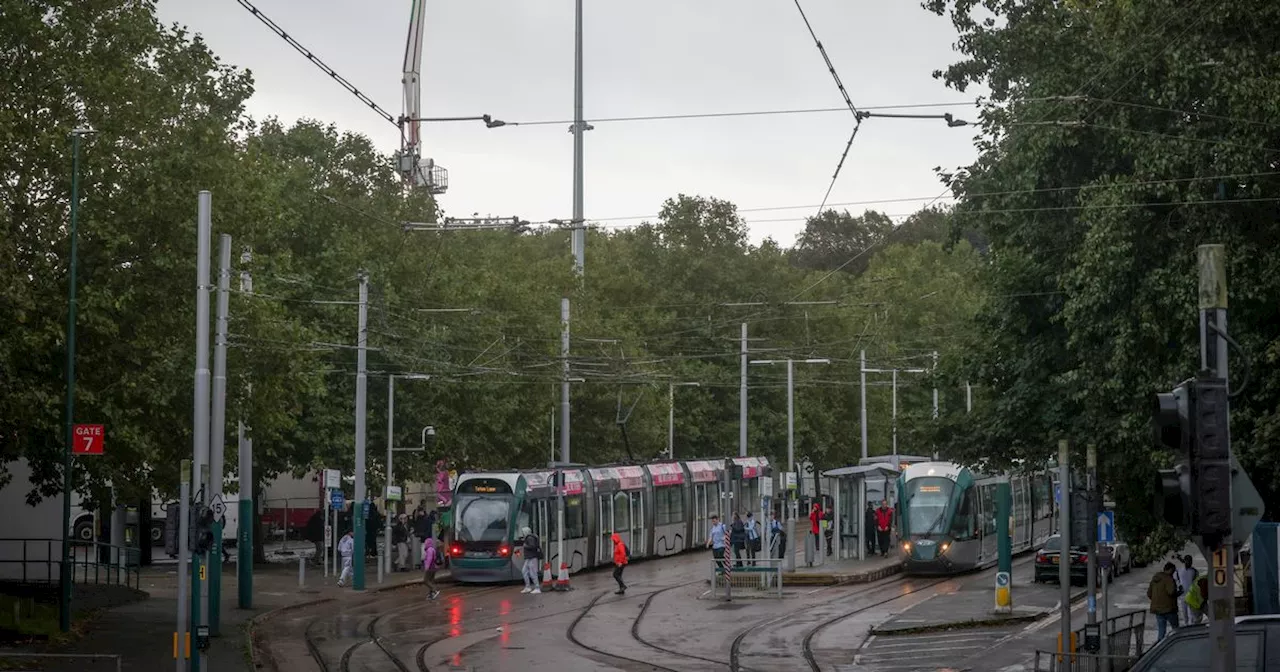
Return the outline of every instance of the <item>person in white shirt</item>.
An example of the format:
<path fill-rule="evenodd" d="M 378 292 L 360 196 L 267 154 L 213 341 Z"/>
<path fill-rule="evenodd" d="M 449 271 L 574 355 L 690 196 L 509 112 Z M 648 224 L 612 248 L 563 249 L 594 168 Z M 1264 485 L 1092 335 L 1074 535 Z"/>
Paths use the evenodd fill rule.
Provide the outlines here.
<path fill-rule="evenodd" d="M 337 583 L 338 587 L 344 587 L 347 579 L 352 576 L 353 572 L 352 564 L 354 549 L 354 541 L 352 532 L 349 528 L 344 534 L 338 545 L 338 551 L 342 559 L 342 570 Z"/>
<path fill-rule="evenodd" d="M 1183 567 L 1176 570 L 1176 580 L 1180 591 L 1178 602 L 1181 623 L 1192 624 L 1192 615 L 1198 611 L 1187 604 L 1186 598 L 1195 582 L 1199 572 L 1193 567 L 1193 556 L 1187 555 L 1182 558 Z"/>

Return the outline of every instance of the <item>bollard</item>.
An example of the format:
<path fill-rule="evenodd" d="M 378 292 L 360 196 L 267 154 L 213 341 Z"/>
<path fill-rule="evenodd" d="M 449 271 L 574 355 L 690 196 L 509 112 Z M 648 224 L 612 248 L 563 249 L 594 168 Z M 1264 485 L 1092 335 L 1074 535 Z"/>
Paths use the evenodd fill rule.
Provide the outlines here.
<path fill-rule="evenodd" d="M 378 554 L 377 559 L 377 582 L 382 585 L 383 582 L 383 558 L 382 554 Z"/>
<path fill-rule="evenodd" d="M 300 590 L 305 587 L 305 557 L 298 557 L 298 585 Z"/>

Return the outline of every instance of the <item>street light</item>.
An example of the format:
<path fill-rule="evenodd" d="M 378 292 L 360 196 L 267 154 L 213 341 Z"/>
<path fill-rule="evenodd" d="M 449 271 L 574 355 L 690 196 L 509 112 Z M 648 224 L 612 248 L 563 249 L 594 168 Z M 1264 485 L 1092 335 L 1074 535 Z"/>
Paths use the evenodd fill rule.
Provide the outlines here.
<path fill-rule="evenodd" d="M 387 460 L 384 507 L 387 509 L 384 516 L 384 572 L 389 575 L 391 571 L 391 557 L 392 539 L 390 507 L 390 491 L 393 481 L 394 423 L 394 399 L 395 389 L 394 382 L 396 378 L 402 378 L 408 380 L 429 380 L 431 376 L 424 374 L 390 374 L 388 378 L 388 419 L 387 442 Z M 434 428 L 429 426 L 423 430 L 423 449 L 425 450 L 428 434 L 434 435 Z"/>
<path fill-rule="evenodd" d="M 830 359 L 809 359 L 799 360 L 787 359 L 785 360 L 753 360 L 749 364 L 758 365 L 768 365 L 785 363 L 787 367 L 787 435 L 788 457 L 788 473 L 794 473 L 794 384 L 793 363 L 814 364 L 830 364 Z M 787 554 L 787 571 L 795 571 L 795 555 L 794 550 Z M 790 498 L 790 492 L 784 480 L 783 487 L 786 498 Z M 784 517 L 790 511 L 789 507 L 783 507 Z M 792 513 L 791 517 L 794 521 L 799 513 Z M 795 505 L 794 500 L 791 505 Z"/>
<path fill-rule="evenodd" d="M 73 486 L 72 459 L 75 390 L 75 346 L 77 303 L 76 294 L 77 272 L 77 222 L 79 198 L 79 153 L 81 137 L 95 132 L 88 128 L 78 127 L 71 132 L 73 158 L 69 234 L 70 241 L 68 285 L 68 318 L 66 340 L 67 349 L 65 431 L 63 477 L 63 550 L 60 568 L 60 596 L 59 611 L 61 632 L 69 632 L 71 624 L 71 613 L 72 561 L 70 524 L 71 518 L 71 491 Z"/>
<path fill-rule="evenodd" d="M 682 386 L 700 387 L 700 383 L 696 382 L 686 382 L 674 383 L 669 383 L 669 426 L 667 456 L 668 459 L 673 459 L 674 439 L 674 388 L 678 386 Z"/>

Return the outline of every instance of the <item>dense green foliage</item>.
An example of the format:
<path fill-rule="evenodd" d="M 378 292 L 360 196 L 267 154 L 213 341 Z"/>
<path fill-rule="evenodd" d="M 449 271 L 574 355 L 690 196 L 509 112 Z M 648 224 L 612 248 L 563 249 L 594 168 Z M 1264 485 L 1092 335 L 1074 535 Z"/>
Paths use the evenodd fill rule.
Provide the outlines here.
<path fill-rule="evenodd" d="M 949 379 L 979 381 L 982 401 L 972 417 L 948 417 L 941 425 L 940 441 L 958 458 L 1048 459 L 1060 437 L 1076 441 L 1079 461 L 1088 442 L 1098 445 L 1104 478 L 1122 508 L 1122 523 L 1135 538 L 1151 530 L 1150 483 L 1155 465 L 1170 463 L 1171 455 L 1151 447 L 1150 396 L 1192 376 L 1199 367 L 1195 259 L 1197 244 L 1225 243 L 1229 261 L 1230 329 L 1245 351 L 1232 354 L 1233 385 L 1242 387 L 1244 362 L 1253 364 L 1247 391 L 1232 401 L 1232 445 L 1273 511 L 1279 508 L 1280 379 L 1272 367 L 1280 353 L 1280 266 L 1277 209 L 1280 85 L 1279 4 L 1254 0 L 1211 7 L 1173 0 L 926 0 L 924 8 L 953 19 L 964 59 L 936 75 L 958 91 L 979 82 L 992 90 L 978 162 L 953 176 L 952 186 L 962 201 L 954 215 L 955 225 L 976 226 L 990 239 L 992 260 L 982 277 L 989 296 L 962 359 L 946 362 Z"/>
<path fill-rule="evenodd" d="M 402 458 L 398 475 L 421 478 L 439 456 L 470 467 L 534 466 L 552 453 L 552 416 L 559 404 L 559 298 L 572 298 L 572 375 L 573 459 L 590 462 L 653 458 L 667 447 L 667 382 L 700 382 L 676 389 L 676 457 L 737 454 L 740 323 L 748 322 L 756 358 L 828 357 L 829 366 L 796 366 L 796 452 L 825 467 L 846 464 L 859 456 L 858 352 L 865 348 L 873 366 L 927 367 L 935 347 L 945 360 L 976 309 L 978 255 L 966 244 L 945 250 L 946 213 L 928 210 L 893 232 L 899 237 L 867 252 L 889 229 L 884 215 L 827 212 L 810 225 L 795 255 L 772 241 L 753 246 L 733 203 L 683 194 L 668 201 L 653 222 L 621 231 L 590 231 L 586 284 L 573 278 L 565 231 L 405 233 L 399 222 L 432 220 L 435 206 L 429 197 L 405 192 L 390 162 L 365 139 L 316 122 L 252 121 L 242 111 L 253 86 L 248 73 L 221 64 L 196 36 L 156 23 L 152 3 L 142 0 L 0 0 L 0 51 L 13 66 L 0 72 L 0 155 L 0 281 L 0 457 L 31 459 L 37 473 L 35 497 L 59 491 L 72 127 L 92 127 L 81 152 L 77 421 L 107 424 L 107 455 L 78 461 L 77 486 L 101 494 L 108 480 L 128 499 L 144 498 L 150 484 L 172 493 L 179 461 L 191 452 L 196 198 L 201 189 L 212 191 L 214 233 L 233 236 L 228 397 L 228 468 L 234 469 L 235 422 L 243 417 L 253 430 L 258 478 L 325 465 L 350 471 L 353 463 L 358 272 L 369 273 L 369 445 L 371 486 L 381 487 L 388 371 L 427 373 L 431 381 L 397 381 L 395 444 L 414 445 L 426 423 L 439 430 L 435 455 Z M 783 366 L 750 367 L 750 451 L 786 462 L 786 374 Z M 899 448 L 906 454 L 930 449 L 907 425 L 909 412 L 927 419 L 931 396 L 918 374 L 901 376 Z M 871 452 L 891 450 L 889 376 L 874 377 L 868 396 Z M 252 292 L 240 292 L 240 273 L 252 274 Z"/>

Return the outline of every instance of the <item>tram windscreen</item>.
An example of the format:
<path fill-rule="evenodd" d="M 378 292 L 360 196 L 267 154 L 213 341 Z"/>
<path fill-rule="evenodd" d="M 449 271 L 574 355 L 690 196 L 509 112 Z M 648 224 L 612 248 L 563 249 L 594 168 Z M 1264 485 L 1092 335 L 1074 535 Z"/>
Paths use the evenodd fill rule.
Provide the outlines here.
<path fill-rule="evenodd" d="M 454 506 L 456 513 L 457 540 L 463 542 L 501 542 L 507 540 L 512 497 L 508 495 L 486 495 L 460 494 L 455 499 Z"/>
<path fill-rule="evenodd" d="M 903 534 L 917 534 L 921 535 L 946 532 L 945 515 L 954 487 L 954 482 L 949 479 L 941 477 L 925 477 L 911 480 L 906 483 L 905 512 L 902 517 Z"/>

